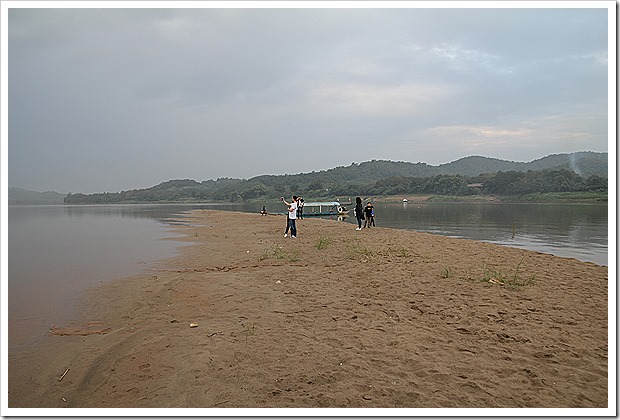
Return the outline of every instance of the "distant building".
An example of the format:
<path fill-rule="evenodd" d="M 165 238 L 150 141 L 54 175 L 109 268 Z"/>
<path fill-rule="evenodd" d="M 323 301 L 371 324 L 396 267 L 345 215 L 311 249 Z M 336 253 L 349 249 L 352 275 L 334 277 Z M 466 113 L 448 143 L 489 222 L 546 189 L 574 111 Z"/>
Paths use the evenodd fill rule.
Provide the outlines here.
<path fill-rule="evenodd" d="M 481 189 L 483 186 L 483 185 L 479 183 L 476 183 L 472 184 L 468 184 L 467 187 L 477 188 Z"/>

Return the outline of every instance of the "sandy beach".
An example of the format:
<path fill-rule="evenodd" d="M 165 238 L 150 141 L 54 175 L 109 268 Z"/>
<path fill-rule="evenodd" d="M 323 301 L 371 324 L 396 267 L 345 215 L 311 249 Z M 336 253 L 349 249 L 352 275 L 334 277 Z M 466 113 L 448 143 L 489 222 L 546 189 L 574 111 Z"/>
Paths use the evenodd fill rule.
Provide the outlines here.
<path fill-rule="evenodd" d="M 187 225 L 178 227 L 179 235 L 186 244 L 177 257 L 163 261 L 143 274 L 107 283 L 83 295 L 82 310 L 72 323 L 50 326 L 50 338 L 33 350 L 9 355 L 9 407 L 100 407 L 243 408 L 247 407 L 444 408 L 457 407 L 488 408 L 607 408 L 608 403 L 608 268 L 596 264 L 492 244 L 380 227 L 356 231 L 353 224 L 310 218 L 298 221 L 298 238 L 284 238 L 285 217 L 198 209 L 186 217 Z"/>

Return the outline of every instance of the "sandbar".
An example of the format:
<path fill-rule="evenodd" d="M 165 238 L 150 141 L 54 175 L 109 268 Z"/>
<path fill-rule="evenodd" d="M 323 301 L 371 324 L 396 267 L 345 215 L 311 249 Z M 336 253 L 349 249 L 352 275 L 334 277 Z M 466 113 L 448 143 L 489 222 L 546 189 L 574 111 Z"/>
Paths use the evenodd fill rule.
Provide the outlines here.
<path fill-rule="evenodd" d="M 608 267 L 520 249 L 405 230 L 379 227 L 356 231 L 353 224 L 314 218 L 298 220 L 298 238 L 284 238 L 285 219 L 281 216 L 198 209 L 183 217 L 187 225 L 176 228 L 184 244 L 179 256 L 161 261 L 142 274 L 107 282 L 82 296 L 80 313 L 67 325 L 50 326 L 50 336 L 33 350 L 9 355 L 9 407 L 162 408 L 608 408 Z"/>

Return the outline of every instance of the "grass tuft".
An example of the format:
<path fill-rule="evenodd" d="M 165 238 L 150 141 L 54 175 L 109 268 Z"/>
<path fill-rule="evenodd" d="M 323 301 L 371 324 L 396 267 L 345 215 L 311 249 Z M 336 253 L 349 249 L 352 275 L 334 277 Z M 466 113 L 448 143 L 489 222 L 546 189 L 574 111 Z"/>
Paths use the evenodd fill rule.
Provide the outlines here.
<path fill-rule="evenodd" d="M 258 257 L 259 261 L 263 261 L 269 259 L 284 259 L 293 262 L 299 261 L 299 251 L 296 250 L 290 253 L 286 251 L 283 247 L 275 244 L 270 247 L 263 250 L 262 254 Z"/>
<path fill-rule="evenodd" d="M 347 247 L 345 251 L 348 258 L 351 259 L 356 260 L 361 257 L 362 262 L 367 262 L 373 259 L 373 253 L 368 247 L 364 245 L 359 243 L 360 242 L 356 239 L 352 241 L 348 240 Z"/>
<path fill-rule="evenodd" d="M 444 267 L 441 277 L 446 279 L 449 278 L 453 277 L 454 274 L 451 266 L 446 266 L 448 267 Z"/>
<path fill-rule="evenodd" d="M 327 248 L 331 243 L 332 242 L 330 238 L 320 237 L 317 241 L 316 246 L 317 250 L 322 250 Z"/>
<path fill-rule="evenodd" d="M 389 247 L 387 251 L 389 255 L 393 256 L 406 258 L 410 256 L 409 250 L 402 246 L 398 248 L 393 248 Z"/>
<path fill-rule="evenodd" d="M 521 287 L 533 285 L 536 281 L 536 276 L 532 275 L 527 277 L 523 277 L 520 272 L 524 257 L 522 257 L 511 276 L 502 272 L 501 268 L 497 268 L 489 266 L 485 263 L 483 267 L 483 273 L 480 281 L 500 285 L 512 289 L 517 289 Z"/>

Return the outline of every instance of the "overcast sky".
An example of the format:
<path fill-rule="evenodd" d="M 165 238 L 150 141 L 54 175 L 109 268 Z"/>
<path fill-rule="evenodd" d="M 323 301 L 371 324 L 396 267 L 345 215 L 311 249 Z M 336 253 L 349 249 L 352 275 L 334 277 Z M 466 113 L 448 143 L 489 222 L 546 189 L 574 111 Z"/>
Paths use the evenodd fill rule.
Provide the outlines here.
<path fill-rule="evenodd" d="M 608 9 L 446 8 L 363 9 L 358 7 L 343 9 L 176 9 L 11 9 L 8 15 L 8 148 L 9 184 L 38 191 L 80 192 L 89 193 L 149 187 L 170 179 L 189 178 L 199 181 L 223 177 L 250 178 L 257 175 L 311 172 L 376 159 L 443 164 L 472 154 L 517 161 L 530 161 L 550 154 L 580 151 L 608 152 Z"/>

